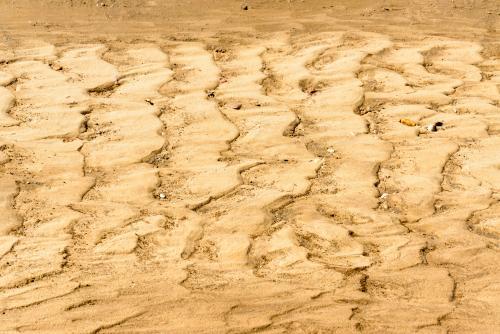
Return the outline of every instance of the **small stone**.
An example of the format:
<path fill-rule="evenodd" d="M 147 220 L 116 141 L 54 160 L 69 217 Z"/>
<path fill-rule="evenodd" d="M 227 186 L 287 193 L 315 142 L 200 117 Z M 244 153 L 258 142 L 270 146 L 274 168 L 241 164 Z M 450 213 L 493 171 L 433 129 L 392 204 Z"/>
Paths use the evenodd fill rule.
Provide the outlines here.
<path fill-rule="evenodd" d="M 160 193 L 159 196 L 160 199 L 165 199 L 166 197 L 167 196 L 163 193 Z"/>
<path fill-rule="evenodd" d="M 240 103 L 239 103 L 232 105 L 232 108 L 236 110 L 240 110 L 242 108 L 242 104 Z"/>
<path fill-rule="evenodd" d="M 334 154 L 335 153 L 335 149 L 331 147 L 327 149 L 327 152 L 331 154 Z"/>
<path fill-rule="evenodd" d="M 247 9 L 248 11 L 249 7 L 247 4 L 242 4 L 241 7 L 241 9 L 246 11 Z"/>

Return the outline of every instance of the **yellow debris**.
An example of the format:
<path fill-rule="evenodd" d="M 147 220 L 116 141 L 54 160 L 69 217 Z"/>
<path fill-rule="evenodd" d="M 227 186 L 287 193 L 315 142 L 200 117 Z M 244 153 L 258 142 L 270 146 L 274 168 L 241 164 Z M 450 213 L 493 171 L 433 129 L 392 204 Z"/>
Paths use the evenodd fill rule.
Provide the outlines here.
<path fill-rule="evenodd" d="M 401 119 L 400 118 L 400 123 L 401 123 L 408 126 L 413 126 L 411 127 L 418 125 L 413 120 L 405 118 Z"/>

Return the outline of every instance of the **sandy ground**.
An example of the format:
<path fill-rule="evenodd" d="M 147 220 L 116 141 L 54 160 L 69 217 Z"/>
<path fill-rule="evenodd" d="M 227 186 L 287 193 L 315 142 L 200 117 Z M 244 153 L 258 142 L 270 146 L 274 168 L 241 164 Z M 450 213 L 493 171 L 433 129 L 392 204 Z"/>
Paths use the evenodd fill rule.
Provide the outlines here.
<path fill-rule="evenodd" d="M 500 93 L 499 3 L 495 1 L 249 1 L 243 5 L 238 1 L 55 1 L 4 1 L 0 1 L 0 333 L 496 333 L 500 327 Z"/>

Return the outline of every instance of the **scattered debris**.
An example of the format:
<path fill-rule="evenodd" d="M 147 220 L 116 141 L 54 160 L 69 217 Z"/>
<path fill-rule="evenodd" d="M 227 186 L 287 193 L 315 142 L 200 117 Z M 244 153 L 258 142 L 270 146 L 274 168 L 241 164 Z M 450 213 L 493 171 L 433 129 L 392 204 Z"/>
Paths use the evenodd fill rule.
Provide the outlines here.
<path fill-rule="evenodd" d="M 331 147 L 327 149 L 327 152 L 331 154 L 334 154 L 336 152 L 334 148 Z"/>
<path fill-rule="evenodd" d="M 434 132 L 439 130 L 440 129 L 444 126 L 444 123 L 442 122 L 436 122 L 433 126 L 432 132 L 433 130 Z"/>
<path fill-rule="evenodd" d="M 417 125 L 417 123 L 410 119 L 404 118 L 402 119 L 400 119 L 400 123 L 401 123 L 407 126 L 413 127 Z"/>
<path fill-rule="evenodd" d="M 430 124 L 426 127 L 429 132 L 436 132 L 441 129 L 444 125 L 444 123 L 440 121 L 439 121 L 432 124 Z"/>

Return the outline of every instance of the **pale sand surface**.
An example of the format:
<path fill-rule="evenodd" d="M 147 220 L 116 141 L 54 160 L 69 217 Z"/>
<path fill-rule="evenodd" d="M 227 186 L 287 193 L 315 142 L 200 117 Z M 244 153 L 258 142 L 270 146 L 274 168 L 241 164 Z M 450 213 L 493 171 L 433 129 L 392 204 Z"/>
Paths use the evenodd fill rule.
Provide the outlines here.
<path fill-rule="evenodd" d="M 494 333 L 500 331 L 500 67 L 499 4 L 495 1 L 286 1 L 248 1 L 248 10 L 241 10 L 239 1 L 99 1 L 29 1 L 4 1 L 0 1 L 0 333 Z"/>

